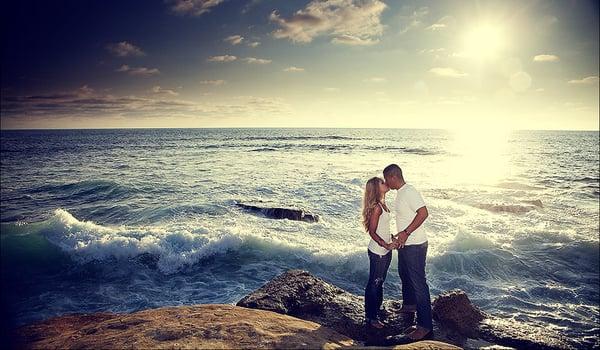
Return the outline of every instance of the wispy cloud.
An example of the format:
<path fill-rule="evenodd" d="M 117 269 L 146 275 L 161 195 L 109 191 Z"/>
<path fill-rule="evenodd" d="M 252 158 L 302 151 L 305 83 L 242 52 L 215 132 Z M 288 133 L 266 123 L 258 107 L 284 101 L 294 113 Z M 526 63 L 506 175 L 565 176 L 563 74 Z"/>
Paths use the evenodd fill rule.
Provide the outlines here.
<path fill-rule="evenodd" d="M 447 27 L 446 24 L 442 23 L 436 23 L 424 28 L 427 30 L 429 30 L 436 31 L 445 29 Z"/>
<path fill-rule="evenodd" d="M 236 45 L 241 44 L 244 39 L 244 37 L 240 35 L 233 35 L 224 39 L 224 41 L 229 43 L 232 45 Z"/>
<path fill-rule="evenodd" d="M 176 96 L 180 94 L 174 90 L 161 88 L 160 86 L 155 86 L 150 90 L 155 94 L 163 95 Z"/>
<path fill-rule="evenodd" d="M 382 77 L 371 77 L 363 80 L 364 82 L 375 83 L 383 83 L 387 81 L 387 79 Z"/>
<path fill-rule="evenodd" d="M 297 43 L 308 43 L 318 36 L 327 36 L 332 37 L 332 41 L 336 43 L 356 45 L 358 43 L 364 44 L 377 42 L 385 27 L 380 23 L 380 16 L 387 6 L 380 0 L 364 0 L 360 1 L 350 0 L 330 0 L 318 1 L 314 0 L 307 4 L 305 8 L 297 11 L 289 18 L 284 18 L 276 11 L 272 12 L 269 19 L 280 27 L 271 34 L 276 38 L 290 40 Z"/>
<path fill-rule="evenodd" d="M 337 44 L 353 45 L 358 46 L 371 45 L 375 44 L 379 42 L 379 39 L 363 38 L 358 37 L 350 35 L 341 35 L 334 37 L 331 41 L 332 43 Z"/>
<path fill-rule="evenodd" d="M 145 54 L 140 47 L 138 47 L 126 41 L 123 41 L 118 43 L 111 43 L 106 46 L 107 50 L 111 52 L 114 55 L 119 57 L 136 56 L 144 56 Z"/>
<path fill-rule="evenodd" d="M 155 68 L 137 67 L 131 67 L 127 65 L 123 65 L 115 71 L 120 72 L 124 72 L 130 74 L 128 75 L 137 76 L 150 76 L 160 74 L 159 70 Z"/>
<path fill-rule="evenodd" d="M 220 79 L 218 80 L 204 80 L 200 81 L 200 84 L 207 85 L 214 85 L 216 86 L 223 85 L 227 82 L 224 80 L 220 80 Z"/>
<path fill-rule="evenodd" d="M 456 78 L 464 77 L 468 75 L 468 74 L 449 67 L 434 67 L 429 70 L 429 72 L 437 76 L 443 77 Z"/>
<path fill-rule="evenodd" d="M 152 97 L 142 97 L 133 95 L 119 96 L 93 93 L 95 94 L 82 96 L 75 92 L 66 92 L 58 94 L 21 96 L 2 96 L 1 103 L 3 122 L 10 127 L 19 127 L 24 123 L 34 123 L 40 120 L 49 120 L 74 117 L 81 118 L 105 118 L 116 117 L 128 119 L 137 119 L 180 117 L 198 118 L 209 117 L 234 117 L 255 118 L 267 115 L 279 116 L 291 113 L 291 107 L 285 100 L 278 98 L 270 98 L 251 96 L 239 96 L 230 98 L 227 102 L 197 102 L 170 98 Z M 157 91 L 165 91 L 161 87 Z"/>
<path fill-rule="evenodd" d="M 402 29 L 400 30 L 400 34 L 406 33 L 416 28 L 422 27 L 424 19 L 429 13 L 428 7 L 422 7 L 415 10 L 412 10 L 410 14 L 406 15 L 400 15 L 400 21 L 402 25 Z"/>
<path fill-rule="evenodd" d="M 533 61 L 536 62 L 556 62 L 560 61 L 560 58 L 558 56 L 550 54 L 541 54 L 533 57 Z"/>
<path fill-rule="evenodd" d="M 249 42 L 248 41 L 247 46 L 254 48 L 258 47 L 261 43 L 258 41 L 252 41 L 254 42 Z"/>
<path fill-rule="evenodd" d="M 597 76 L 590 76 L 580 79 L 576 79 L 568 81 L 569 84 L 584 85 L 594 85 L 599 83 L 599 77 Z"/>
<path fill-rule="evenodd" d="M 207 59 L 207 61 L 212 62 L 229 62 L 234 61 L 238 58 L 236 56 L 230 55 L 221 55 L 217 56 L 212 56 Z"/>
<path fill-rule="evenodd" d="M 214 7 L 225 1 L 223 0 L 166 0 L 167 3 L 171 5 L 171 11 L 179 15 L 184 15 L 199 16 L 208 12 Z"/>
<path fill-rule="evenodd" d="M 440 18 L 437 22 L 425 28 L 425 30 L 434 31 L 441 31 L 450 29 L 454 27 L 455 25 L 455 21 L 454 17 L 450 16 L 445 16 L 441 18 Z"/>
<path fill-rule="evenodd" d="M 286 72 L 303 72 L 306 70 L 303 68 L 292 66 L 291 66 L 284 69 L 282 69 Z"/>
<path fill-rule="evenodd" d="M 250 64 L 268 64 L 272 62 L 272 60 L 268 59 L 257 58 L 253 57 L 247 57 L 243 59 L 243 60 Z"/>

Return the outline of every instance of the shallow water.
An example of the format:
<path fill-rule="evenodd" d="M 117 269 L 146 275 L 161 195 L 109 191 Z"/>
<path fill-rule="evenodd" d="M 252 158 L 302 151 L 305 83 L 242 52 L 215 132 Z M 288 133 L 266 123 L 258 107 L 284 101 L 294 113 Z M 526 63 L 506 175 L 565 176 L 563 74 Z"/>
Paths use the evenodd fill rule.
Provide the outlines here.
<path fill-rule="evenodd" d="M 130 311 L 159 306 L 200 303 L 233 303 L 288 268 L 303 268 L 352 292 L 361 295 L 368 276 L 367 236 L 360 228 L 360 204 L 363 185 L 369 177 L 378 175 L 388 163 L 399 163 L 407 180 L 422 192 L 431 214 L 425 225 L 429 237 L 428 278 L 433 296 L 447 289 L 461 288 L 485 311 L 557 330 L 573 338 L 573 346 L 593 346 L 599 331 L 599 185 L 598 132 L 574 132 L 524 131 L 502 134 L 482 131 L 474 134 L 434 130 L 310 129 L 140 129 L 124 130 L 1 131 L 1 229 L 2 275 L 4 308 L 19 325 L 69 312 Z M 241 210 L 234 203 L 261 200 L 276 206 L 295 206 L 321 215 L 318 223 L 266 219 Z M 400 294 L 395 256 L 385 286 L 386 297 L 397 298 Z M 391 206 L 395 193 L 391 190 L 386 199 Z"/>

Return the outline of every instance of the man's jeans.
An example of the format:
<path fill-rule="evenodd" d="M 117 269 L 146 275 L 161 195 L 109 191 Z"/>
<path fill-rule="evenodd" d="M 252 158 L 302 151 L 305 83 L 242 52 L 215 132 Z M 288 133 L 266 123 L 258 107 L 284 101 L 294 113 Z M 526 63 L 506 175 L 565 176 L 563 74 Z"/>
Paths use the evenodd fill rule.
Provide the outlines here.
<path fill-rule="evenodd" d="M 430 330 L 433 330 L 431 305 L 429 288 L 425 276 L 426 254 L 427 254 L 428 242 L 417 245 L 406 245 L 402 248 L 398 248 L 398 270 L 402 285 L 403 305 L 416 305 L 417 325 Z"/>
<path fill-rule="evenodd" d="M 383 284 L 387 275 L 387 272 L 392 259 L 392 251 L 390 251 L 385 255 L 381 256 L 370 251 L 368 251 L 370 265 L 369 280 L 365 289 L 365 317 L 368 319 L 377 319 L 377 315 L 383 300 Z"/>

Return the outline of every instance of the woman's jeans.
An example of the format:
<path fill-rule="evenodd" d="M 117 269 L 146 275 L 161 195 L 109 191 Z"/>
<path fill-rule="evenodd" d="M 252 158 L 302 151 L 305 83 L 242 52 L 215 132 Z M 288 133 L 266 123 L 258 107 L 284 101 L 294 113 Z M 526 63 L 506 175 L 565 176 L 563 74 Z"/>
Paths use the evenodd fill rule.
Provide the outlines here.
<path fill-rule="evenodd" d="M 426 258 L 428 242 L 416 245 L 406 245 L 402 248 L 398 248 L 398 270 L 402 285 L 403 305 L 416 305 L 417 325 L 425 328 L 431 330 L 433 329 L 432 320 L 432 314 L 429 287 L 426 280 L 425 271 Z"/>
<path fill-rule="evenodd" d="M 392 251 L 390 251 L 385 255 L 381 256 L 370 251 L 368 251 L 370 265 L 369 280 L 365 289 L 365 317 L 368 319 L 377 319 L 377 315 L 383 301 L 383 286 L 392 258 Z"/>

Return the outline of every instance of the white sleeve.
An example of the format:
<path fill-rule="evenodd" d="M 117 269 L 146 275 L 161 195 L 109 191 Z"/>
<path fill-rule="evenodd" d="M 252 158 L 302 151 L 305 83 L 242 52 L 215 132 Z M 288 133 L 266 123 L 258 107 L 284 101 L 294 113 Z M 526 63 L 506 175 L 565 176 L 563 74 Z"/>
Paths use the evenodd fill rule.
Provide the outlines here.
<path fill-rule="evenodd" d="M 411 191 L 407 191 L 407 202 L 411 210 L 415 212 L 420 208 L 424 207 L 425 203 L 421 195 L 416 189 L 412 188 L 409 190 Z"/>

